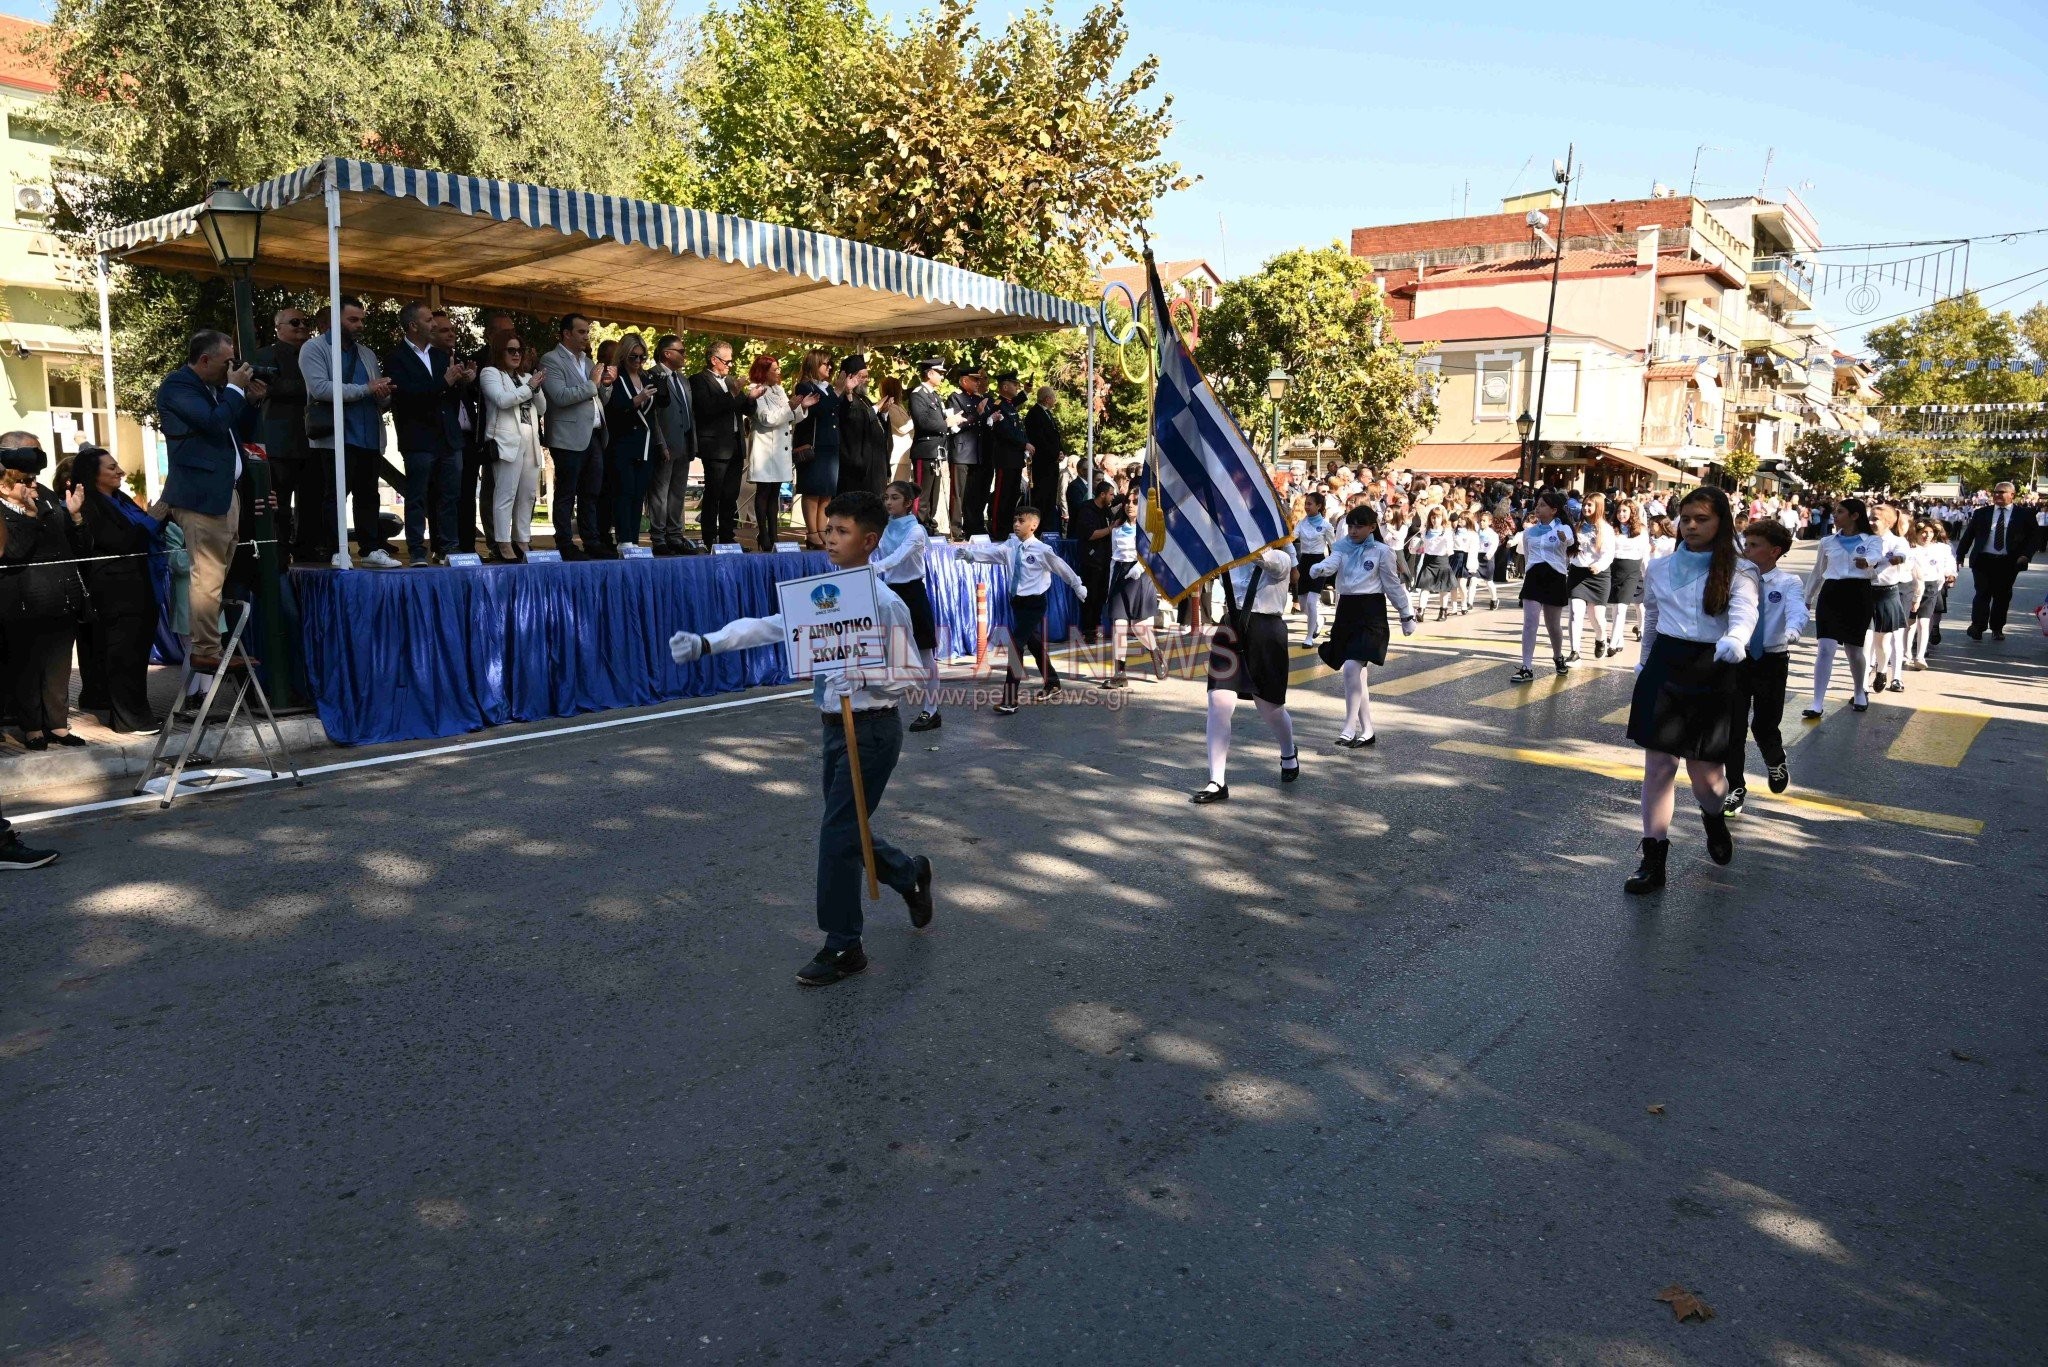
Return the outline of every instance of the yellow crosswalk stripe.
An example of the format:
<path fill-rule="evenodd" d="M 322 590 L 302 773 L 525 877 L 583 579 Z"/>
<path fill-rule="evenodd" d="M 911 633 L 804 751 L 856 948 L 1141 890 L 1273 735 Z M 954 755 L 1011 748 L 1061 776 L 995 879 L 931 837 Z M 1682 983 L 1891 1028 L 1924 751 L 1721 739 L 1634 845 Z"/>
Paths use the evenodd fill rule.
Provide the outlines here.
<path fill-rule="evenodd" d="M 1765 802 L 1839 816 L 1856 816 L 1942 832 L 1972 836 L 1981 835 L 1985 824 L 1979 820 L 1816 793 L 1809 795 L 1771 795 L 1753 788 L 1748 796 L 1751 803 Z M 1642 766 L 1603 758 L 1458 740 L 1439 741 L 1434 748 L 1445 751 L 1598 774 L 1613 779 L 1641 781 Z"/>
<path fill-rule="evenodd" d="M 1888 759 L 1929 766 L 1954 768 L 1961 764 L 1970 747 L 1989 719 L 1986 715 L 1924 708 L 1916 709 L 1885 754 Z"/>
<path fill-rule="evenodd" d="M 1632 704 L 1623 706 L 1602 716 L 1599 720 L 1601 724 L 1614 725 L 1624 725 L 1628 722 L 1632 709 Z"/>
<path fill-rule="evenodd" d="M 1370 681 L 1371 693 L 1377 697 L 1399 697 L 1500 667 L 1497 660 L 1467 658 L 1382 682 L 1376 679 Z"/>
<path fill-rule="evenodd" d="M 1541 678 L 1532 683 L 1519 685 L 1478 699 L 1473 705 L 1504 710 L 1518 709 L 1552 698 L 1565 691 L 1596 681 L 1613 677 L 1610 671 L 1579 668 L 1567 674 Z"/>

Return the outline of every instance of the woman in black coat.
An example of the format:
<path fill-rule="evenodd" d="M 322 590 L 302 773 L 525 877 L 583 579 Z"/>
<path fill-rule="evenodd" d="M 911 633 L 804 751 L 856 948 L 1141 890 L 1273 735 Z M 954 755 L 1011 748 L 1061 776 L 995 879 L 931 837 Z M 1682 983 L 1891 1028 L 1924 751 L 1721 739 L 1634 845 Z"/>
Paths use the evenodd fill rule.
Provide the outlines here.
<path fill-rule="evenodd" d="M 638 543 L 654 436 L 651 409 L 668 407 L 667 387 L 651 385 L 644 374 L 648 348 L 638 333 L 628 333 L 619 341 L 609 382 L 601 386 L 608 440 L 605 456 L 604 485 L 611 499 L 608 509 L 611 525 L 603 547 L 608 558 L 617 558 L 618 546 Z"/>
<path fill-rule="evenodd" d="M 84 446 L 72 464 L 72 484 L 85 490 L 79 531 L 85 556 L 121 558 L 92 560 L 81 568 L 93 618 L 89 628 L 80 633 L 78 648 L 81 677 L 81 707 L 106 712 L 112 731 L 149 736 L 159 728 L 147 698 L 147 668 L 160 610 L 149 556 L 158 549 L 159 525 L 147 516 L 122 488 L 122 472 L 112 455 L 98 446 Z"/>
<path fill-rule="evenodd" d="M 6 641 L 6 684 L 28 748 L 37 751 L 50 745 L 83 746 L 86 742 L 68 730 L 69 680 L 73 642 L 86 595 L 76 565 L 68 564 L 81 554 L 83 489 L 70 490 L 63 502 L 29 478 L 12 471 L 0 483 L 0 517 L 5 519 L 8 535 L 4 552 L 0 552 L 0 633 Z"/>

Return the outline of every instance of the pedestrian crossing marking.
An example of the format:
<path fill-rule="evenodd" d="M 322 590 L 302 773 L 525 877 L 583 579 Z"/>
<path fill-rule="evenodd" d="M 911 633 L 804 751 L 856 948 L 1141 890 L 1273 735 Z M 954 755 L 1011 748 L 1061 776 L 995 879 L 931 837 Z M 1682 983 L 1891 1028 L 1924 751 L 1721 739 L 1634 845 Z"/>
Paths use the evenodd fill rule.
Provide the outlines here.
<path fill-rule="evenodd" d="M 1764 794 L 1753 788 L 1749 795 L 1750 804 L 1765 802 L 1839 816 L 1855 816 L 1966 836 L 1981 835 L 1985 824 L 1979 820 L 1828 795 Z M 1620 780 L 1641 782 L 1642 766 L 1599 757 L 1447 739 L 1434 745 L 1437 750 L 1592 773 Z"/>
<path fill-rule="evenodd" d="M 1468 677 L 1474 674 L 1498 668 L 1497 660 L 1467 658 L 1386 681 L 1371 680 L 1370 687 L 1373 695 L 1379 697 L 1400 697 L 1441 684 Z"/>
<path fill-rule="evenodd" d="M 1900 733 L 1885 752 L 1888 759 L 1929 766 L 1954 768 L 1961 764 L 1970 747 L 1989 719 L 1986 715 L 1924 708 L 1915 710 Z"/>
<path fill-rule="evenodd" d="M 1477 699 L 1473 705 L 1504 710 L 1519 709 L 1554 697 L 1567 690 L 1610 677 L 1610 672 L 1596 669 L 1575 669 L 1570 673 L 1552 676 L 1532 683 L 1515 685 L 1509 689 Z"/>
<path fill-rule="evenodd" d="M 1629 720 L 1632 710 L 1632 703 L 1623 706 L 1602 716 L 1599 720 L 1601 724 L 1612 725 L 1625 725 Z"/>

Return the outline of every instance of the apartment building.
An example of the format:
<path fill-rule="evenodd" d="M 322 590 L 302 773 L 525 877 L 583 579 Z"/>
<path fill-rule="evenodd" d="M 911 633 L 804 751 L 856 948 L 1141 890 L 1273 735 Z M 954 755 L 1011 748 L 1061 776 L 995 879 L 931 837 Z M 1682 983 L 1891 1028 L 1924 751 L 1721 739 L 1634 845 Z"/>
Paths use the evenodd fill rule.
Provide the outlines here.
<path fill-rule="evenodd" d="M 84 440 L 108 444 L 109 420 L 97 329 L 82 326 L 96 311 L 96 289 L 81 258 L 68 254 L 49 226 L 56 205 L 52 188 L 56 169 L 80 159 L 51 134 L 44 113 L 57 90 L 47 57 L 30 50 L 47 26 L 0 15 L 0 118 L 5 124 L 0 143 L 0 430 L 24 429 L 36 433 L 50 450 L 74 451 Z M 143 432 L 132 419 L 123 418 L 117 450 L 128 468 L 140 468 Z"/>
<path fill-rule="evenodd" d="M 1557 281 L 1551 390 L 1571 402 L 1597 390 L 1602 417 L 1598 429 L 1544 401 L 1542 465 L 1548 477 L 1610 484 L 1702 478 L 1733 448 L 1753 449 L 1769 463 L 1804 425 L 1861 429 L 1863 417 L 1842 414 L 1833 335 L 1813 312 L 1813 277 L 1805 256 L 1821 244 L 1811 217 L 1794 196 L 1707 201 L 1659 189 L 1650 198 L 1561 207 L 1555 190 L 1508 199 L 1499 214 L 1353 230 L 1352 253 L 1370 260 L 1408 343 L 1449 348 L 1468 324 L 1445 315 L 1492 309 L 1539 321 L 1549 307 L 1553 267 Z M 1467 427 L 1462 398 L 1452 397 L 1436 432 L 1412 454 L 1418 468 L 1444 470 L 1448 447 L 1519 447 L 1513 421 L 1537 405 L 1541 323 L 1532 349 L 1525 338 L 1504 338 L 1489 364 L 1501 372 L 1476 379 L 1509 398 Z"/>

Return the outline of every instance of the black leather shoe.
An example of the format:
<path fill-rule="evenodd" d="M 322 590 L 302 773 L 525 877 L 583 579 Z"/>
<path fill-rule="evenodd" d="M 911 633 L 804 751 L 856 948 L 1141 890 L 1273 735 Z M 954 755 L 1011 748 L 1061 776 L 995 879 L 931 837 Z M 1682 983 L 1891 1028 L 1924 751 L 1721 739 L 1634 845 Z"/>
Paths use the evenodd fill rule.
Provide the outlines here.
<path fill-rule="evenodd" d="M 1227 784 L 1219 784 L 1211 781 L 1201 789 L 1190 795 L 1190 801 L 1199 805 L 1204 805 L 1226 801 L 1230 798 Z"/>
<path fill-rule="evenodd" d="M 1664 886 L 1666 881 L 1666 867 L 1670 840 L 1645 838 L 1641 841 L 1642 857 L 1637 869 L 1624 883 L 1624 892 L 1637 895 L 1653 891 Z"/>
<path fill-rule="evenodd" d="M 942 722 L 941 714 L 934 712 L 928 712 L 921 715 L 908 725 L 907 731 L 914 733 L 920 733 L 940 729 Z"/>
<path fill-rule="evenodd" d="M 929 925 L 933 915 L 933 905 L 931 890 L 934 874 L 933 866 L 928 857 L 919 856 L 916 860 L 919 870 L 917 881 L 913 889 L 903 894 L 913 927 L 921 929 Z"/>
<path fill-rule="evenodd" d="M 843 950 L 821 949 L 817 955 L 796 974 L 797 980 L 803 986 L 819 986 L 830 985 L 865 970 L 869 963 L 860 944 L 856 944 Z"/>
<path fill-rule="evenodd" d="M 558 548 L 561 560 L 565 562 L 580 562 L 589 558 L 585 552 L 571 543 L 563 543 Z"/>
<path fill-rule="evenodd" d="M 1725 815 L 1719 812 L 1703 811 L 1701 815 L 1706 834 L 1708 854 L 1717 865 L 1725 865 L 1731 862 L 1734 850 L 1732 835 Z"/>
<path fill-rule="evenodd" d="M 1283 784 L 1296 782 L 1299 778 L 1301 773 L 1298 751 L 1292 754 L 1281 756 L 1281 780 Z M 1290 768 L 1289 760 L 1293 762 Z"/>

